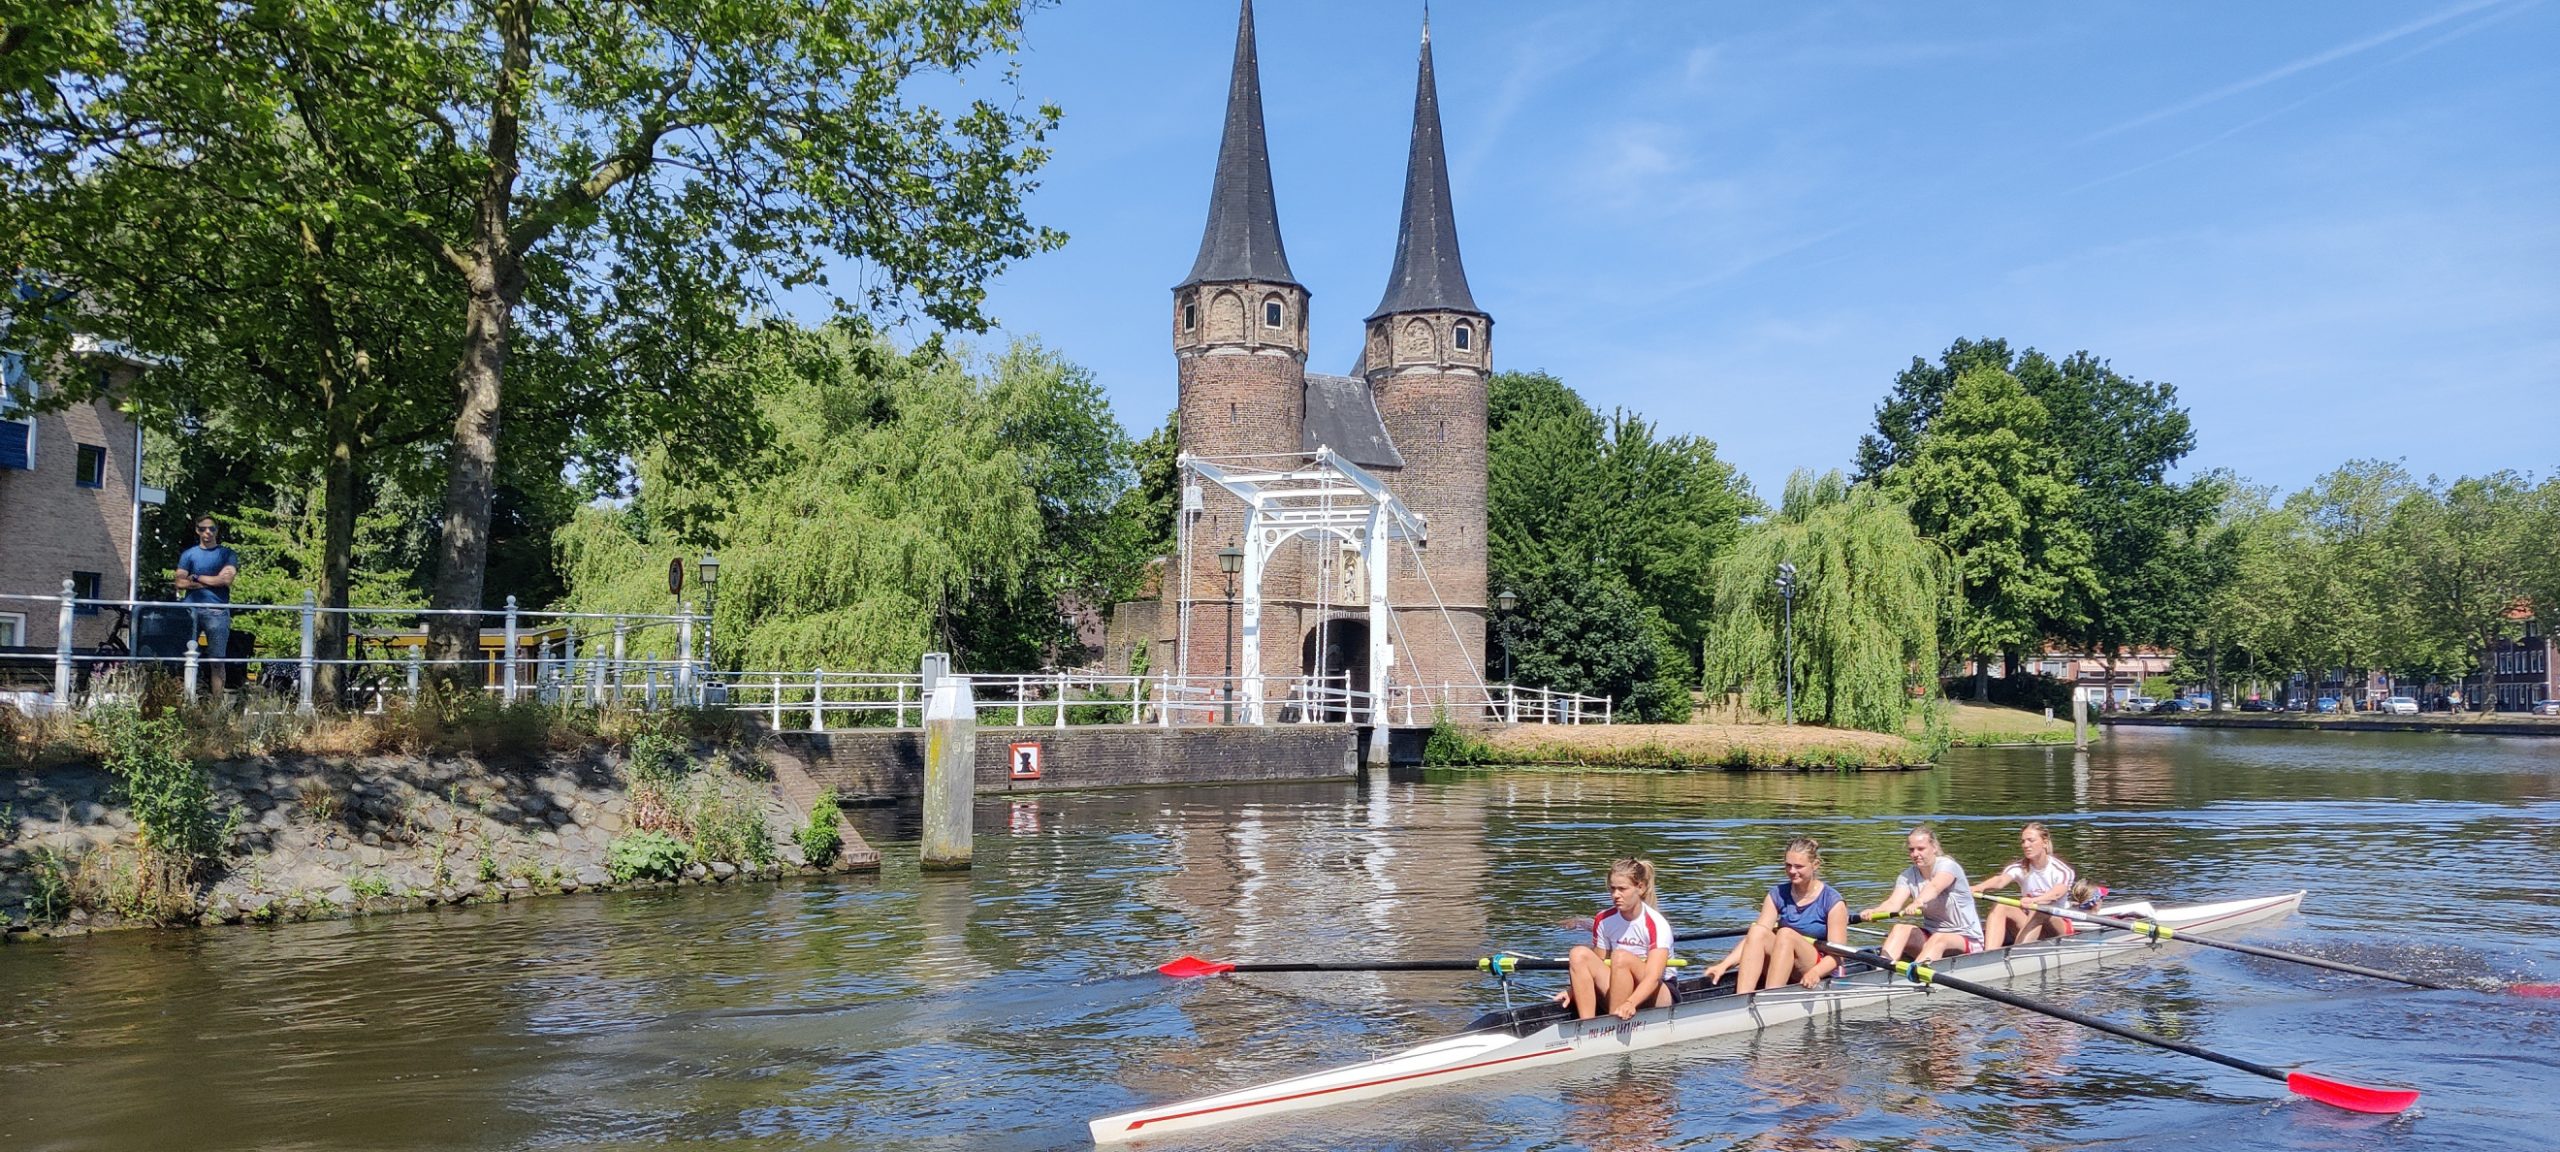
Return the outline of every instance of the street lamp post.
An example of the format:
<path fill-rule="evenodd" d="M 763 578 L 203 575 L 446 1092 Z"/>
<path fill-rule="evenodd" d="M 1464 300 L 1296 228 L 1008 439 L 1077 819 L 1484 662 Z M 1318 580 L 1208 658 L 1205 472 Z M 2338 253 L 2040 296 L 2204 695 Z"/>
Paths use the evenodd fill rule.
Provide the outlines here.
<path fill-rule="evenodd" d="M 1234 665 L 1235 649 L 1238 640 L 1234 631 L 1234 615 L 1236 591 L 1236 578 L 1243 565 L 1243 553 L 1239 548 L 1229 547 L 1220 550 L 1218 554 L 1219 567 L 1225 578 L 1225 599 L 1226 629 L 1224 633 L 1225 671 L 1222 681 L 1223 689 L 1225 723 L 1233 725 L 1234 681 L 1235 669 Z"/>
<path fill-rule="evenodd" d="M 1496 595 L 1496 608 L 1507 617 L 1517 606 L 1519 598 L 1515 591 L 1505 588 Z M 1503 682 L 1508 686 L 1512 680 L 1512 644 L 1506 633 L 1503 645 L 1505 660 Z"/>
<path fill-rule="evenodd" d="M 1782 599 L 1784 623 L 1784 636 L 1785 724 L 1792 725 L 1793 719 L 1792 618 L 1792 603 L 1796 588 L 1796 566 L 1782 561 L 1777 568 L 1776 585 Z"/>
<path fill-rule="evenodd" d="M 704 663 L 713 664 L 713 636 L 716 619 L 716 589 L 720 562 L 714 553 L 706 551 L 697 561 L 699 580 L 704 590 L 706 605 L 703 652 Z"/>

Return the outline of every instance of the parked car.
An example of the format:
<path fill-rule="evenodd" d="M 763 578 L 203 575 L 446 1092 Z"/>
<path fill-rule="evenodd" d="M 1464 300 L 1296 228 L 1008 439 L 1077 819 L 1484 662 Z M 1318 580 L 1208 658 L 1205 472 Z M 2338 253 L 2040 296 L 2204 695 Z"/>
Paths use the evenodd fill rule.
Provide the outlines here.
<path fill-rule="evenodd" d="M 2136 695 L 2127 697 L 2121 705 L 2123 711 L 2136 714 L 2148 713 L 2154 710 L 2159 702 L 2152 697 Z"/>
<path fill-rule="evenodd" d="M 2334 697 L 2324 696 L 2317 699 L 2313 708 L 2319 713 L 2337 713 L 2340 708 L 2340 701 Z"/>
<path fill-rule="evenodd" d="M 2191 710 L 2199 712 L 2211 712 L 2215 706 L 2211 694 L 2198 694 L 2185 698 Z"/>
<path fill-rule="evenodd" d="M 2296 697 L 2287 702 L 2282 711 L 2287 712 L 2307 712 L 2309 708 L 2308 698 Z"/>
<path fill-rule="evenodd" d="M 2242 712 L 2254 712 L 2263 713 L 2277 710 L 2272 702 L 2262 698 L 2252 697 L 2241 700 L 2237 708 Z"/>
<path fill-rule="evenodd" d="M 2381 705 L 2381 711 L 2393 715 L 2417 715 L 2420 709 L 2418 703 L 2414 698 L 2406 696 L 2394 696 L 2385 699 Z"/>
<path fill-rule="evenodd" d="M 2177 698 L 2159 700 L 2150 711 L 2156 714 L 2170 714 L 2198 711 L 2191 701 Z"/>
<path fill-rule="evenodd" d="M 2553 698 L 2540 701 L 2534 705 L 2533 714 L 2539 716 L 2560 716 L 2560 698 Z"/>

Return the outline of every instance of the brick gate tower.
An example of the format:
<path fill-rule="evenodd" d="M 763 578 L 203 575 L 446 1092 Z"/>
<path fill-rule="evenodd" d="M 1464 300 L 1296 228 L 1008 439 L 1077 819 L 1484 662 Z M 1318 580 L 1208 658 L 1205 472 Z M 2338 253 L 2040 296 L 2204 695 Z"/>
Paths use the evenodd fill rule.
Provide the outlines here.
<path fill-rule="evenodd" d="M 1173 291 L 1173 341 L 1178 364 L 1180 450 L 1253 468 L 1289 468 L 1324 447 L 1377 476 L 1429 526 L 1421 562 L 1398 540 L 1388 556 L 1395 684 L 1439 694 L 1445 684 L 1462 716 L 1481 706 L 1486 617 L 1486 428 L 1491 320 L 1472 297 L 1459 255 L 1427 24 L 1423 30 L 1401 223 L 1386 292 L 1366 323 L 1360 366 L 1348 377 L 1307 372 L 1309 291 L 1294 278 L 1281 243 L 1264 129 L 1251 0 L 1244 0 L 1206 229 L 1191 273 Z M 1272 553 L 1261 586 L 1262 675 L 1278 682 L 1306 674 L 1358 688 L 1368 684 L 1370 644 L 1358 561 L 1336 541 L 1307 534 Z M 1248 671 L 1239 664 L 1237 612 L 1218 562 L 1220 550 L 1241 546 L 1242 505 L 1217 487 L 1203 486 L 1198 505 L 1180 511 L 1180 541 L 1154 611 L 1155 667 L 1201 682 Z M 1187 617 L 1187 656 L 1176 662 Z"/>
<path fill-rule="evenodd" d="M 1207 457 L 1259 456 L 1269 466 L 1285 466 L 1302 450 L 1308 293 L 1289 268 L 1279 229 L 1264 130 L 1251 0 L 1241 10 L 1222 139 L 1201 246 L 1190 274 L 1173 290 L 1172 331 L 1178 366 L 1180 450 Z M 1223 549 L 1241 546 L 1243 504 L 1209 487 L 1199 508 L 1179 511 L 1188 540 L 1190 612 L 1187 677 L 1218 677 L 1233 668 L 1236 626 L 1217 555 Z M 1294 636 L 1299 624 L 1293 592 L 1306 577 L 1293 552 L 1273 558 L 1264 587 L 1276 594 L 1262 608 L 1266 634 Z M 1266 650 L 1266 673 L 1286 677 L 1298 672 L 1289 645 Z M 1183 555 L 1176 554 L 1163 596 L 1169 606 L 1183 594 Z M 1164 611 L 1162 642 L 1174 642 L 1180 614 Z"/>
<path fill-rule="evenodd" d="M 1404 468 L 1385 475 L 1390 489 L 1428 521 L 1427 580 L 1410 553 L 1398 557 L 1391 571 L 1390 596 L 1397 622 L 1400 680 L 1434 690 L 1444 684 L 1467 690 L 1483 682 L 1487 598 L 1486 463 L 1491 317 L 1475 305 L 1461 260 L 1442 137 L 1427 20 L 1421 40 L 1407 173 L 1395 256 L 1383 298 L 1367 319 L 1361 366 L 1387 433 L 1405 460 Z"/>

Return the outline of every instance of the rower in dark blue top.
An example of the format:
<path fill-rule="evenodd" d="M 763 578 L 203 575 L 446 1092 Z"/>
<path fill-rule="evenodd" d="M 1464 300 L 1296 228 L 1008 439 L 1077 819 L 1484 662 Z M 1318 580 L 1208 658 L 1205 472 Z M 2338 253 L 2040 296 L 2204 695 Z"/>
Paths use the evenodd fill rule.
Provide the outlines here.
<path fill-rule="evenodd" d="M 1788 879 L 1769 891 L 1757 920 L 1734 951 L 1705 971 L 1712 985 L 1738 966 L 1741 974 L 1735 987 L 1737 995 L 1785 985 L 1793 978 L 1805 988 L 1815 988 L 1837 968 L 1837 961 L 1814 946 L 1817 940 L 1847 948 L 1849 916 L 1843 897 L 1820 878 L 1821 858 L 1818 842 L 1802 836 L 1789 843 L 1784 860 Z"/>

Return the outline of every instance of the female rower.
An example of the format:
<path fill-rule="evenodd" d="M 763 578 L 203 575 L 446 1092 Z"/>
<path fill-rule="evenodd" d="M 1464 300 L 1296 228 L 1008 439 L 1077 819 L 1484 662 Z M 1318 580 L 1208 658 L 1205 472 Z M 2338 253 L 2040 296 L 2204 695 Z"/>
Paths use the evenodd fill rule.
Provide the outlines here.
<path fill-rule="evenodd" d="M 1981 950 L 1983 930 L 1962 865 L 1942 852 L 1934 830 L 1922 824 L 1905 837 L 1912 866 L 1902 871 L 1888 900 L 1861 914 L 1862 921 L 1891 916 L 1915 905 L 1923 912 L 1920 925 L 1898 924 L 1890 931 L 1882 951 L 1890 958 L 1928 964 L 1949 953 L 1969 953 Z"/>
<path fill-rule="evenodd" d="M 2070 901 L 2078 877 L 2072 866 L 2053 854 L 2050 834 L 2040 822 L 2024 824 L 2020 834 L 2022 857 L 1994 876 L 1972 886 L 1974 894 L 1997 890 L 2014 882 L 2020 885 L 2023 904 L 2042 905 Z M 2071 921 L 2042 912 L 2004 905 L 1995 908 L 1984 921 L 1984 946 L 1989 949 L 2071 934 Z"/>
<path fill-rule="evenodd" d="M 1705 971 L 1712 986 L 1738 965 L 1741 974 L 1735 989 L 1737 995 L 1784 986 L 1798 970 L 1802 987 L 1813 989 L 1837 967 L 1837 962 L 1814 945 L 1817 939 L 1848 948 L 1848 907 L 1838 891 L 1821 879 L 1821 854 L 1817 840 L 1801 836 L 1788 843 L 1784 856 L 1787 879 L 1770 889 L 1755 923 L 1732 953 Z"/>
<path fill-rule="evenodd" d="M 1642 1006 L 1669 1006 L 1673 993 L 1668 973 L 1675 933 L 1654 905 L 1654 871 L 1648 860 L 1628 858 L 1613 862 L 1608 879 L 1612 905 L 1592 922 L 1592 944 L 1573 948 L 1569 957 L 1569 986 L 1556 997 L 1558 1004 L 1571 1003 L 1579 1019 L 1590 1019 L 1605 1009 L 1623 1020 L 1631 1020 Z"/>

